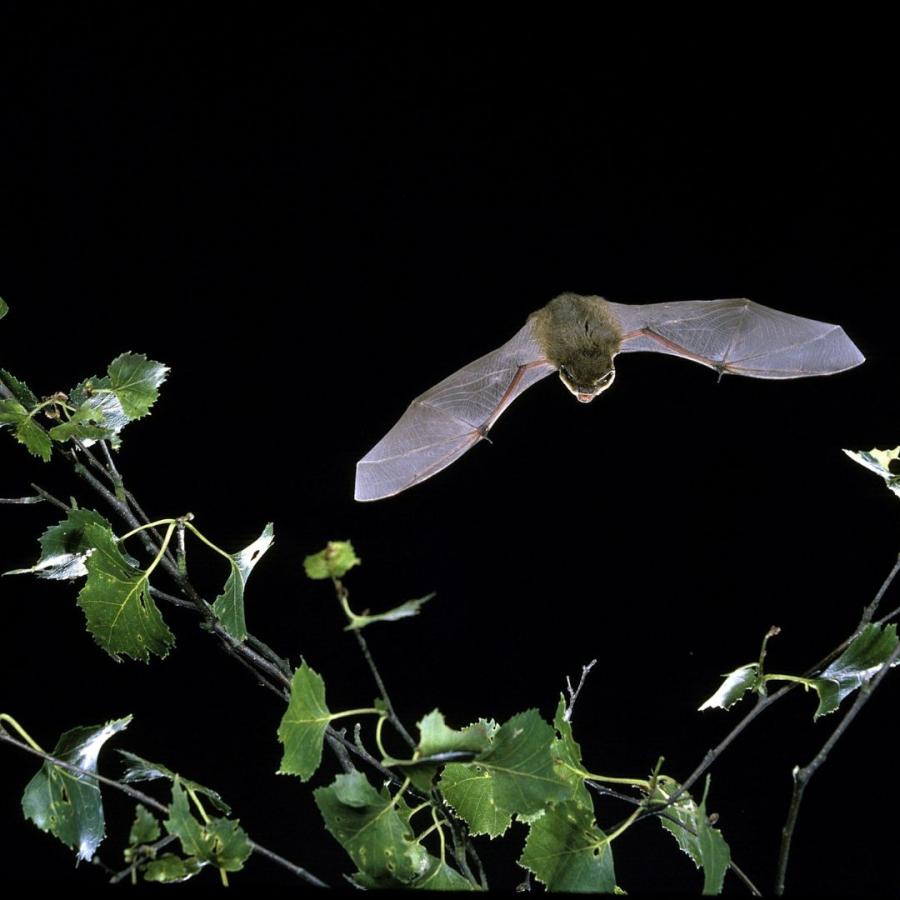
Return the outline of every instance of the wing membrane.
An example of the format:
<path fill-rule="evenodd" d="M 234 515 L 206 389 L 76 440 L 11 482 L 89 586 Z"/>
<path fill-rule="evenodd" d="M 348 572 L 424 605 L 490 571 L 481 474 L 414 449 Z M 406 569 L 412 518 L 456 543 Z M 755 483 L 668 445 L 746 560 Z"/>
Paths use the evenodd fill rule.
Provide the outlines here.
<path fill-rule="evenodd" d="M 433 475 L 453 462 L 483 438 L 511 401 L 524 390 L 553 371 L 555 367 L 545 360 L 533 334 L 530 319 L 511 340 L 496 350 L 467 365 L 414 400 L 399 421 L 357 465 L 355 499 L 364 501 L 378 499 L 395 494 Z"/>
<path fill-rule="evenodd" d="M 775 310 L 746 299 L 725 299 L 709 301 L 690 301 L 640 305 L 610 304 L 624 334 L 620 352 L 651 351 L 683 356 L 722 372 L 769 379 L 786 379 L 837 373 L 861 364 L 865 359 L 840 326 L 824 323 Z"/>

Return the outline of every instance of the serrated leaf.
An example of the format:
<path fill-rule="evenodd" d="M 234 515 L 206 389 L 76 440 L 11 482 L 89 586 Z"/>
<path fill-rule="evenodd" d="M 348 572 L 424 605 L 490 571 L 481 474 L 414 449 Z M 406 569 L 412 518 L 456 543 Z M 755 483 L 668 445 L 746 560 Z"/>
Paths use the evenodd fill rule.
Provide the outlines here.
<path fill-rule="evenodd" d="M 0 425 L 11 425 L 16 439 L 25 446 L 30 453 L 46 462 L 50 459 L 52 451 L 52 444 L 49 436 L 45 430 L 37 423 L 29 412 L 18 400 L 0 400 Z"/>
<path fill-rule="evenodd" d="M 385 788 L 380 792 L 370 785 L 362 773 L 356 772 L 338 775 L 332 784 L 314 791 L 315 801 L 323 817 L 326 828 L 344 848 L 362 873 L 375 880 L 392 879 L 408 884 L 423 877 L 429 871 L 428 852 L 416 841 L 409 824 L 409 811 L 402 799 L 395 801 Z"/>
<path fill-rule="evenodd" d="M 8 370 L 0 369 L 0 380 L 20 403 L 27 408 L 30 409 L 38 404 L 38 399 L 34 393 L 30 390 L 26 384 L 11 374 Z"/>
<path fill-rule="evenodd" d="M 184 789 L 203 795 L 220 811 L 230 815 L 231 809 L 217 791 L 185 777 L 175 772 L 162 764 L 147 760 L 129 751 L 119 749 L 118 753 L 126 760 L 128 766 L 121 780 L 127 783 L 165 779 L 173 783 L 177 776 Z"/>
<path fill-rule="evenodd" d="M 151 407 L 160 394 L 158 389 L 167 376 L 169 369 L 162 364 L 153 360 L 148 360 L 146 356 L 129 352 L 118 356 L 108 367 L 110 387 L 118 399 L 124 413 L 130 420 L 136 420 L 148 414 Z"/>
<path fill-rule="evenodd" d="M 22 797 L 23 814 L 44 832 L 48 831 L 75 851 L 79 860 L 90 860 L 105 836 L 105 819 L 99 784 L 95 778 L 70 772 L 46 761 L 26 787 Z M 130 723 L 131 715 L 99 726 L 77 727 L 62 734 L 50 755 L 92 773 L 96 773 L 99 752 L 104 743 Z"/>
<path fill-rule="evenodd" d="M 188 880 L 197 874 L 206 863 L 200 861 L 193 857 L 184 859 L 173 854 L 168 853 L 162 855 L 146 864 L 143 870 L 143 876 L 146 881 L 164 883 L 178 883 Z"/>
<path fill-rule="evenodd" d="M 277 731 L 278 740 L 285 746 L 278 774 L 296 774 L 304 781 L 308 780 L 317 769 L 321 761 L 324 737 L 331 715 L 325 703 L 325 683 L 321 676 L 307 665 L 305 660 L 292 677 L 290 702 Z"/>
<path fill-rule="evenodd" d="M 813 719 L 834 712 L 846 696 L 873 678 L 883 666 L 898 643 L 896 625 L 883 626 L 871 624 L 864 628 L 838 658 L 829 665 L 812 684 L 819 694 L 819 704 Z"/>
<path fill-rule="evenodd" d="M 861 465 L 876 473 L 885 480 L 889 489 L 900 498 L 900 474 L 893 473 L 889 468 L 892 461 L 900 460 L 900 445 L 890 450 L 882 450 L 875 448 L 868 451 L 856 451 L 844 449 L 844 453 Z"/>
<path fill-rule="evenodd" d="M 584 780 L 581 750 L 573 735 L 571 724 L 565 717 L 566 707 L 565 697 L 561 694 L 553 724 L 558 736 L 551 745 L 551 754 L 554 764 L 554 770 L 557 776 L 570 786 L 570 800 L 584 809 L 593 810 L 593 802 Z"/>
<path fill-rule="evenodd" d="M 342 541 L 330 541 L 325 549 L 315 554 L 308 555 L 304 560 L 304 568 L 307 576 L 311 579 L 318 580 L 330 578 L 341 578 L 353 567 L 360 564 L 361 560 L 357 557 L 351 543 Z"/>
<path fill-rule="evenodd" d="M 152 653 L 164 658 L 175 641 L 174 636 L 165 624 L 149 592 L 149 582 L 144 572 L 131 566 L 122 554 L 115 537 L 109 529 L 102 525 L 88 524 L 84 528 L 85 539 L 94 548 L 85 563 L 88 573 L 87 581 L 78 596 L 78 604 L 85 613 L 88 629 L 99 645 L 118 662 L 123 654 L 147 663 Z"/>
<path fill-rule="evenodd" d="M 358 615 L 347 609 L 345 610 L 350 618 L 350 622 L 344 630 L 357 630 L 376 622 L 387 621 L 395 621 L 417 615 L 424 604 L 435 596 L 434 592 L 417 599 L 410 600 L 384 613 Z"/>
<path fill-rule="evenodd" d="M 562 801 L 570 792 L 570 786 L 555 773 L 551 745 L 555 738 L 554 730 L 541 719 L 537 710 L 530 710 L 512 717 L 497 730 L 490 747 L 471 763 L 456 763 L 445 766 L 439 786 L 447 801 L 469 824 L 473 834 L 485 833 L 494 838 L 506 830 L 512 814 L 527 816 L 538 812 L 549 803 Z"/>
<path fill-rule="evenodd" d="M 533 873 L 537 879 L 545 885 L 549 892 L 584 892 L 609 893 L 614 891 L 616 885 L 612 849 L 605 835 L 596 825 L 592 810 L 587 809 L 574 800 L 551 806 L 531 824 L 519 865 Z"/>
<path fill-rule="evenodd" d="M 168 833 L 178 837 L 185 855 L 213 865 L 226 871 L 239 871 L 252 851 L 248 837 L 237 821 L 221 818 L 210 817 L 208 822 L 201 823 L 191 813 L 187 793 L 182 786 L 180 778 L 176 777 L 172 784 L 172 802 L 169 808 L 169 815 L 164 823 Z"/>
<path fill-rule="evenodd" d="M 665 810 L 667 816 L 658 816 L 661 825 L 674 836 L 679 846 L 704 873 L 703 894 L 717 894 L 721 892 L 725 873 L 730 865 L 730 850 L 719 830 L 710 825 L 704 801 L 698 806 L 689 793 L 685 792 Z M 674 795 L 679 785 L 671 779 L 661 776 L 651 797 L 655 800 L 665 800 Z"/>
<path fill-rule="evenodd" d="M 155 817 L 146 807 L 139 803 L 136 807 L 135 816 L 129 835 L 129 847 L 133 849 L 141 845 L 149 844 L 159 839 L 161 833 L 159 823 Z M 126 854 L 126 861 L 130 860 Z"/>
<path fill-rule="evenodd" d="M 698 711 L 714 708 L 728 709 L 741 699 L 745 693 L 754 687 L 758 679 L 758 663 L 752 663 L 740 667 L 724 676 L 725 680 L 715 693 L 700 706 Z"/>
<path fill-rule="evenodd" d="M 231 555 L 231 572 L 221 593 L 213 604 L 213 610 L 219 621 L 231 637 L 238 641 L 244 641 L 247 636 L 244 605 L 244 591 L 252 569 L 271 545 L 274 539 L 273 524 L 268 522 L 259 538 L 238 553 Z"/>
<path fill-rule="evenodd" d="M 54 525 L 47 528 L 39 540 L 41 551 L 38 562 L 33 567 L 8 571 L 4 575 L 21 574 L 34 574 L 42 578 L 57 580 L 69 580 L 87 575 L 85 561 L 92 548 L 85 535 L 84 530 L 89 523 L 112 529 L 111 524 L 98 513 L 87 509 L 69 510 L 65 519 Z"/>

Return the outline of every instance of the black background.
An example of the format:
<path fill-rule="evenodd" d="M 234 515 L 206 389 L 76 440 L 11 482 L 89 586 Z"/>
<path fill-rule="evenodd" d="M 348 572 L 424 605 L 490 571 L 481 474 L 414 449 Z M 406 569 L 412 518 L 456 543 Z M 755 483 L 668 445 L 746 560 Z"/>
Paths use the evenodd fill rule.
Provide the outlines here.
<path fill-rule="evenodd" d="M 456 726 L 537 706 L 550 717 L 566 677 L 598 658 L 576 713 L 576 734 L 593 771 L 641 776 L 664 754 L 667 773 L 684 778 L 741 713 L 696 712 L 724 672 L 756 657 L 761 636 L 774 623 L 784 629 L 769 650 L 772 670 L 801 672 L 849 633 L 894 560 L 900 508 L 880 483 L 839 451 L 897 444 L 896 143 L 888 46 L 877 27 L 739 22 L 646 29 L 581 16 L 416 10 L 375 4 L 285 18 L 275 10 L 93 8 L 52 16 L 45 39 L 23 39 L 24 64 L 16 74 L 26 100 L 9 122 L 5 179 L 12 195 L 2 285 L 12 312 L 2 324 L 2 363 L 42 394 L 69 387 L 127 349 L 144 352 L 173 368 L 152 417 L 129 427 L 118 459 L 128 484 L 155 518 L 192 511 L 201 530 L 234 551 L 274 520 L 277 542 L 250 580 L 249 627 L 296 663 L 302 654 L 325 677 L 332 710 L 369 705 L 375 690 L 328 587 L 302 577 L 301 559 L 331 539 L 351 538 L 365 564 L 348 578 L 353 606 L 378 610 L 433 590 L 438 594 L 419 619 L 372 627 L 368 637 L 400 713 L 410 725 L 435 706 Z M 164 610 L 179 643 L 166 662 L 114 664 L 85 634 L 73 587 L 3 579 L 2 703 L 48 748 L 61 730 L 134 712 L 135 722 L 117 743 L 219 788 L 252 836 L 335 884 L 352 866 L 321 826 L 308 786 L 274 774 L 280 755 L 274 733 L 284 708 L 178 611 Z M 352 499 L 354 465 L 421 390 L 510 337 L 530 312 L 564 289 L 630 302 L 739 296 L 844 326 L 868 358 L 864 367 L 835 377 L 780 383 L 730 378 L 653 353 L 620 357 L 615 388 L 585 407 L 549 378 L 524 395 L 483 444 L 436 478 L 391 500 L 359 506 Z M 887 803 L 898 686 L 887 682 L 815 779 L 800 818 L 790 883 L 802 893 L 886 893 L 896 888 L 896 826 L 879 824 Z M 714 768 L 710 801 L 738 864 L 770 891 L 793 765 L 807 762 L 839 719 L 811 722 L 814 698 L 797 693 L 761 717 Z M 6 852 L 27 877 L 97 883 L 104 875 L 21 821 L 17 799 L 35 763 L 4 750 L 0 812 Z M 615 844 L 618 882 L 631 892 L 699 889 L 700 877 L 655 823 L 643 823 Z M 26 494 L 29 480 L 96 506 L 62 461 L 44 467 L 6 437 L 0 445 L 0 494 Z M 3 569 L 29 564 L 52 509 L 4 506 Z M 510 888 L 522 878 L 504 844 L 522 842 L 520 826 L 495 847 L 480 841 L 494 886 Z M 212 598 L 228 573 L 197 546 L 190 556 L 194 580 Z M 111 865 L 130 822 L 131 804 L 110 798 L 111 837 L 101 854 Z M 256 860 L 235 881 L 287 879 Z M 599 824 L 615 824 L 628 810 L 598 802 Z M 312 786 L 329 781 L 336 766 L 328 756 Z M 745 892 L 730 874 L 725 889 Z"/>

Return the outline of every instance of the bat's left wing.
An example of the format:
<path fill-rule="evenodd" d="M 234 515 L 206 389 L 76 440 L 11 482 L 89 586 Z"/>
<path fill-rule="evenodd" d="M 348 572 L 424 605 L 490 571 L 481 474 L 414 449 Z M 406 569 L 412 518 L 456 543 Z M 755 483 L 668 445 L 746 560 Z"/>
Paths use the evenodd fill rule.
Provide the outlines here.
<path fill-rule="evenodd" d="M 529 319 L 514 337 L 501 347 L 464 367 L 415 399 L 398 422 L 357 465 L 355 499 L 361 501 L 375 500 L 395 494 L 433 475 L 454 461 L 483 438 L 511 401 L 527 388 L 556 369 L 547 361 L 533 334 L 533 320 Z"/>
<path fill-rule="evenodd" d="M 865 361 L 863 356 L 841 327 L 778 311 L 746 299 L 724 299 L 708 301 L 689 301 L 639 305 L 608 303 L 622 332 L 621 352 L 650 351 L 672 354 L 693 360 L 723 373 L 738 374 L 757 378 L 786 379 L 837 373 L 854 367 Z"/>

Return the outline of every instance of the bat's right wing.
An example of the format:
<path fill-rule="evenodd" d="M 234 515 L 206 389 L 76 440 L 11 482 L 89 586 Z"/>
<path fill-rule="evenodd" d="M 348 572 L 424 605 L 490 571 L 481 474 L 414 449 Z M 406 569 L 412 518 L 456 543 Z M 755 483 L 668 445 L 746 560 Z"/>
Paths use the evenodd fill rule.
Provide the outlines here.
<path fill-rule="evenodd" d="M 556 370 L 544 356 L 533 334 L 533 323 L 530 319 L 512 339 L 498 349 L 467 365 L 414 400 L 399 421 L 356 466 L 355 499 L 359 501 L 375 500 L 395 494 L 433 475 L 450 464 L 482 439 L 511 401 L 525 389 Z"/>

